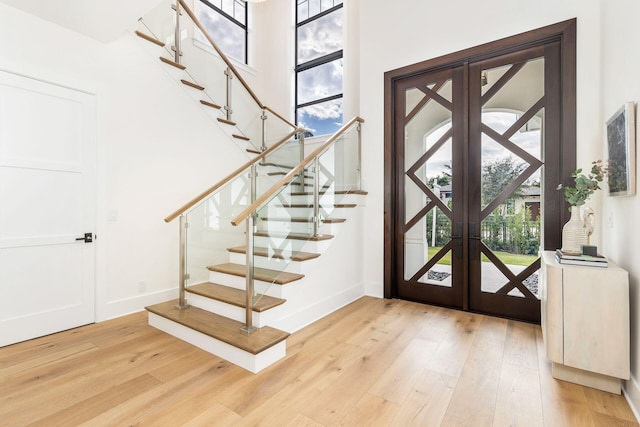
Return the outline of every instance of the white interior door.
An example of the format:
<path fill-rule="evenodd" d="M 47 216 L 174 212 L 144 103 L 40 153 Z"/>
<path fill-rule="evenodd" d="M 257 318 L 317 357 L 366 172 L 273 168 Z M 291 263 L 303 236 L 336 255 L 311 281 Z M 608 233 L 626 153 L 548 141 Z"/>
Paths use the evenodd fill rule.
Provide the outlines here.
<path fill-rule="evenodd" d="M 75 240 L 95 231 L 95 101 L 92 95 L 0 71 L 0 346 L 6 345 L 90 323 L 95 322 L 95 244 Z"/>

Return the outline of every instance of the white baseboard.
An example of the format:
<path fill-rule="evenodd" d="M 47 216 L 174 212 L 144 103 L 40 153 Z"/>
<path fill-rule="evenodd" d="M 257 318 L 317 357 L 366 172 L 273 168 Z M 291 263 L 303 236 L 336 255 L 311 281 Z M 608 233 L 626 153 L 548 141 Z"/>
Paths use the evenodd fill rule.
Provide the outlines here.
<path fill-rule="evenodd" d="M 178 288 L 171 288 L 173 289 L 164 290 L 123 299 L 108 302 L 101 307 L 98 307 L 96 318 L 96 322 L 104 321 L 141 311 L 147 306 L 178 298 Z"/>
<path fill-rule="evenodd" d="M 304 307 L 300 310 L 284 317 L 275 322 L 272 326 L 290 333 L 297 331 L 310 324 L 330 314 L 364 296 L 364 286 L 361 284 L 346 290 L 339 294 L 334 295 L 326 299 Z"/>
<path fill-rule="evenodd" d="M 632 375 L 629 380 L 623 381 L 623 389 L 622 387 L 623 394 L 627 401 L 635 417 L 636 417 L 636 421 L 640 421 L 640 387 L 636 379 Z"/>

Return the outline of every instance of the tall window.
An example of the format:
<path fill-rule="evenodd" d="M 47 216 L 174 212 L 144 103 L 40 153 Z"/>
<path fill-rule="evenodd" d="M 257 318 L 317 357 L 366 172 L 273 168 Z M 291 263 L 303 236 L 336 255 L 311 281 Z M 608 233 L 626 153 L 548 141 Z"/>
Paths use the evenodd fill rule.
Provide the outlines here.
<path fill-rule="evenodd" d="M 196 15 L 207 31 L 225 54 L 243 63 L 247 64 L 247 11 L 246 2 L 242 0 L 201 0 L 196 3 Z"/>
<path fill-rule="evenodd" d="M 296 124 L 306 128 L 314 135 L 332 134 L 342 126 L 343 117 L 343 0 L 297 0 L 296 18 Z"/>

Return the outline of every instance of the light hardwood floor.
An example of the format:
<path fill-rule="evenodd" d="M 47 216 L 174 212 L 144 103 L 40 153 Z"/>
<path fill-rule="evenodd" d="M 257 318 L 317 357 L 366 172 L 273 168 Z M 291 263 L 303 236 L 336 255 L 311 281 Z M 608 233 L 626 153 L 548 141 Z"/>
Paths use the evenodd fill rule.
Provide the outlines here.
<path fill-rule="evenodd" d="M 335 426 L 638 426 L 625 398 L 553 379 L 543 349 L 539 326 L 396 300 L 384 300 L 365 297 L 289 337 L 286 358 L 256 376 L 148 326 L 143 312 L 22 343 L 0 349 L 0 425 L 86 426 L 227 426 Z"/>

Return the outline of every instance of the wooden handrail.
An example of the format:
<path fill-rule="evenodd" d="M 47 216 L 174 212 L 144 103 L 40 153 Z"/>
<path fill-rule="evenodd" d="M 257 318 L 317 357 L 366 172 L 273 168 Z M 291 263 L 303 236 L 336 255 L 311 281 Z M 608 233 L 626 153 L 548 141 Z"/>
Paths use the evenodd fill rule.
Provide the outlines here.
<path fill-rule="evenodd" d="M 259 106 L 262 109 L 266 108 L 249 86 L 232 63 L 211 37 L 207 31 L 199 21 L 183 0 L 178 0 L 181 5 L 194 23 L 213 47 L 221 58 L 244 87 Z M 297 126 L 291 125 L 295 128 Z M 291 124 L 287 121 L 288 124 Z"/>
<path fill-rule="evenodd" d="M 208 196 L 212 193 L 226 184 L 239 175 L 255 163 L 263 159 L 274 151 L 279 147 L 290 140 L 297 133 L 304 131 L 302 128 L 297 128 L 281 140 L 259 155 L 245 163 L 218 183 L 208 188 L 193 199 L 164 219 L 165 222 L 169 223 Z"/>
<path fill-rule="evenodd" d="M 293 169 L 289 172 L 279 181 L 275 184 L 254 202 L 231 221 L 232 226 L 236 226 L 240 224 L 251 214 L 261 208 L 263 204 L 272 198 L 280 189 L 284 187 L 292 180 L 310 163 L 317 157 L 323 154 L 341 136 L 352 126 L 357 122 L 364 123 L 363 119 L 356 116 L 344 125 L 321 146 L 315 150 Z"/>

